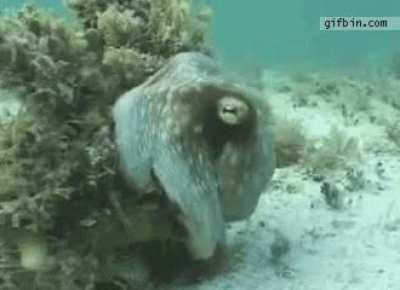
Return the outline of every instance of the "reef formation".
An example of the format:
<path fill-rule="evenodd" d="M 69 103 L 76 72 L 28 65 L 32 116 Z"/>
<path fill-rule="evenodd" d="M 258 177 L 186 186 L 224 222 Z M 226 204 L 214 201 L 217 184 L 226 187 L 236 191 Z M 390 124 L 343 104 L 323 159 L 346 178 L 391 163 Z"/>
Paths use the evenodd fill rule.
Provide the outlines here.
<path fill-rule="evenodd" d="M 129 249 L 132 242 L 162 240 L 171 236 L 170 225 L 162 217 L 151 214 L 151 201 L 138 204 L 133 200 L 127 201 L 119 195 L 126 187 L 117 174 L 117 161 L 112 132 L 111 107 L 122 93 L 138 85 L 158 70 L 170 56 L 187 51 L 208 52 L 205 37 L 210 18 L 209 10 L 193 13 L 190 1 L 182 0 L 88 0 L 70 0 L 64 19 L 33 6 L 27 6 L 15 15 L 0 17 L 0 86 L 16 94 L 21 106 L 15 117 L 4 119 L 0 124 L 0 289 L 39 289 L 131 289 L 138 286 L 132 261 L 136 249 Z M 122 222 L 127 216 L 137 223 L 134 231 L 127 231 Z M 121 210 L 121 203 L 130 205 Z"/>

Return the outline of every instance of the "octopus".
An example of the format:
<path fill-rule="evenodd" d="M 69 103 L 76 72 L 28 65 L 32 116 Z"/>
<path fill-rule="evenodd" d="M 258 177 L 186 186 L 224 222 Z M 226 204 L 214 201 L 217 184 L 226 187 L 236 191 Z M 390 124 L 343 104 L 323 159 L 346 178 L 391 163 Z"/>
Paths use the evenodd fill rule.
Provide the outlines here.
<path fill-rule="evenodd" d="M 187 233 L 184 242 L 193 259 L 204 260 L 211 258 L 217 247 L 224 244 L 226 223 L 247 218 L 254 212 L 261 194 L 265 189 L 272 177 L 276 164 L 273 134 L 271 128 L 271 110 L 265 97 L 260 92 L 226 76 L 221 68 L 213 58 L 199 53 L 181 53 L 168 60 L 164 67 L 142 84 L 122 95 L 114 105 L 113 114 L 115 125 L 115 134 L 120 171 L 126 182 L 135 194 L 144 196 L 152 192 L 162 192 L 169 204 L 176 208 L 176 219 Z"/>

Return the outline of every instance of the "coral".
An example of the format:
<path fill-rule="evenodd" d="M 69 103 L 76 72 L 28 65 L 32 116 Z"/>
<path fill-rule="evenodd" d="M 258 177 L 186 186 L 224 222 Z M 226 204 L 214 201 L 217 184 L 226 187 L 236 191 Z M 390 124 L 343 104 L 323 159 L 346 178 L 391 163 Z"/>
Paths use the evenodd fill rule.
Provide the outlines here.
<path fill-rule="evenodd" d="M 0 289 L 32 289 L 33 285 L 40 289 L 96 289 L 96 284 L 107 285 L 107 289 L 125 289 L 113 284 L 120 277 L 116 270 L 112 277 L 105 275 L 107 271 L 100 259 L 114 259 L 117 248 L 128 247 L 128 243 L 175 237 L 164 215 L 156 215 L 149 208 L 157 207 L 157 202 L 139 201 L 131 196 L 118 175 L 110 109 L 118 96 L 141 83 L 161 67 L 167 58 L 179 51 L 205 51 L 203 25 L 200 15 L 193 17 L 187 1 L 178 1 L 120 0 L 69 0 L 69 5 L 76 16 L 65 20 L 29 5 L 14 16 L 0 16 L 0 86 L 16 92 L 22 108 L 15 117 L 0 120 L 0 231 L 28 232 L 46 240 L 49 248 L 48 256 L 55 261 L 49 272 L 37 273 L 31 269 L 21 269 L 21 263 L 35 267 L 36 263 L 28 250 L 40 248 L 18 247 L 20 238 L 6 238 L 15 234 L 0 235 Z M 166 34 L 166 21 L 172 21 L 171 40 L 160 37 Z M 133 205 L 120 211 L 121 203 Z M 119 269 L 116 261 L 109 268 Z M 180 15 L 176 20 L 170 15 Z M 157 223 L 162 228 L 154 230 Z"/>

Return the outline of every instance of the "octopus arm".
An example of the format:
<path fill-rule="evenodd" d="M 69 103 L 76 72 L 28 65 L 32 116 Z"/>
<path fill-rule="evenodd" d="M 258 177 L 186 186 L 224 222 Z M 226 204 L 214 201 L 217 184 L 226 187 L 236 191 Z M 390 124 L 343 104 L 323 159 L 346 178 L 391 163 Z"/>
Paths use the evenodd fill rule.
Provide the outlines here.
<path fill-rule="evenodd" d="M 188 158 L 188 156 L 199 157 L 195 152 L 190 153 L 184 152 L 172 140 L 164 143 L 154 164 L 154 172 L 170 202 L 177 205 L 177 207 L 180 211 L 179 220 L 184 226 L 188 234 L 187 247 L 195 259 L 206 259 L 212 256 L 219 242 L 223 242 L 224 236 L 224 223 L 218 197 L 218 192 L 217 183 L 215 177 L 211 174 L 210 165 L 207 161 L 200 158 Z"/>

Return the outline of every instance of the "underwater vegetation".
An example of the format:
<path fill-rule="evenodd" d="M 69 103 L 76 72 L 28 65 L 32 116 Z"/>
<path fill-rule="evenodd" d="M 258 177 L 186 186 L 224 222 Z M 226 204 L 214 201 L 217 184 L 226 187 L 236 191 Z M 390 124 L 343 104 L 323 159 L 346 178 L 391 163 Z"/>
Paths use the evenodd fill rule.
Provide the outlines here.
<path fill-rule="evenodd" d="M 288 94 L 290 110 L 307 110 L 307 108 L 319 108 L 323 111 L 325 107 L 331 107 L 335 112 L 336 116 L 342 120 L 344 127 L 356 126 L 361 118 L 367 118 L 371 123 L 377 118 L 373 110 L 372 101 L 383 99 L 378 93 L 380 88 L 374 83 L 362 82 L 348 76 L 342 77 L 331 74 L 324 74 L 295 71 L 288 74 L 289 80 L 284 81 L 275 89 L 280 93 Z M 276 147 L 278 167 L 285 167 L 297 164 L 315 173 L 329 175 L 336 171 L 340 171 L 360 162 L 362 153 L 359 138 L 345 133 L 345 128 L 340 128 L 331 123 L 329 131 L 318 137 L 311 137 L 307 134 L 302 121 L 289 119 L 282 115 L 275 123 Z"/>
<path fill-rule="evenodd" d="M 111 117 L 111 106 L 122 93 L 139 84 L 159 69 L 171 55 L 187 51 L 209 52 L 204 41 L 210 16 L 208 12 L 196 14 L 192 13 L 190 1 L 136 0 L 114 1 L 92 0 L 69 0 L 68 5 L 77 17 L 68 22 L 32 6 L 27 6 L 15 16 L 1 16 L 0 21 L 0 85 L 17 93 L 22 107 L 15 118 L 0 123 L 0 232 L 0 289 L 32 289 L 32 285 L 39 289 L 127 289 L 136 283 L 114 249 L 126 247 L 129 241 L 146 241 L 170 236 L 167 222 L 161 230 L 154 230 L 153 224 L 161 222 L 150 211 L 132 201 L 121 200 L 117 189 L 124 190 L 124 183 L 118 178 L 116 156 Z M 125 232 L 120 221 L 124 216 L 141 221 L 134 232 Z M 130 204 L 122 213 L 121 204 Z M 123 260 L 130 261 L 131 255 L 125 254 Z"/>
<path fill-rule="evenodd" d="M 386 131 L 385 129 L 388 138 L 400 149 L 400 116 L 398 119 L 391 122 L 387 124 L 386 129 Z"/>
<path fill-rule="evenodd" d="M 322 139 L 321 145 L 309 148 L 310 152 L 307 152 L 304 162 L 305 166 L 315 171 L 334 170 L 340 168 L 345 168 L 348 163 L 361 161 L 361 152 L 357 138 L 347 136 L 344 132 L 335 127 L 333 127 L 330 132 L 329 135 Z"/>
<path fill-rule="evenodd" d="M 400 81 L 399 83 L 395 69 L 398 65 L 395 58 L 392 63 L 393 67 L 371 72 L 364 78 L 353 73 L 344 73 L 340 75 L 333 73 L 327 73 L 299 71 L 288 73 L 287 78 L 279 82 L 275 89 L 279 93 L 290 95 L 291 105 L 294 110 L 310 107 L 332 108 L 339 113 L 345 127 L 354 127 L 366 120 L 371 124 L 375 124 L 383 128 L 386 139 L 398 148 L 399 136 L 398 130 L 400 106 L 398 94 Z M 359 155 L 361 149 L 355 137 L 346 137 L 337 129 L 333 129 L 330 134 L 330 140 L 310 140 L 304 133 L 301 123 L 284 120 L 277 123 L 276 135 L 278 159 L 292 158 L 301 162 L 289 162 L 293 164 L 302 164 L 319 170 L 323 168 L 343 168 L 344 163 L 339 159 L 351 161 Z M 386 146 L 372 143 L 368 141 L 367 147 L 372 150 L 393 150 Z M 285 157 L 285 150 L 292 155 Z M 385 110 L 388 114 L 382 114 Z M 289 150 L 284 148 L 294 148 Z"/>
<path fill-rule="evenodd" d="M 301 123 L 289 120 L 285 120 L 278 121 L 274 128 L 276 132 L 276 143 L 277 167 L 280 168 L 285 167 L 299 163 L 304 157 L 306 153 L 307 149 L 313 142 L 306 137 L 305 131 Z"/>
<path fill-rule="evenodd" d="M 315 173 L 327 173 L 338 170 L 348 168 L 346 167 L 361 160 L 361 150 L 358 139 L 354 137 L 348 136 L 342 131 L 335 127 L 331 128 L 329 134 L 320 140 L 313 139 L 307 136 L 302 124 L 294 121 L 287 120 L 282 122 L 275 126 L 276 132 L 276 145 L 277 167 L 282 168 L 298 164 L 310 170 Z"/>

